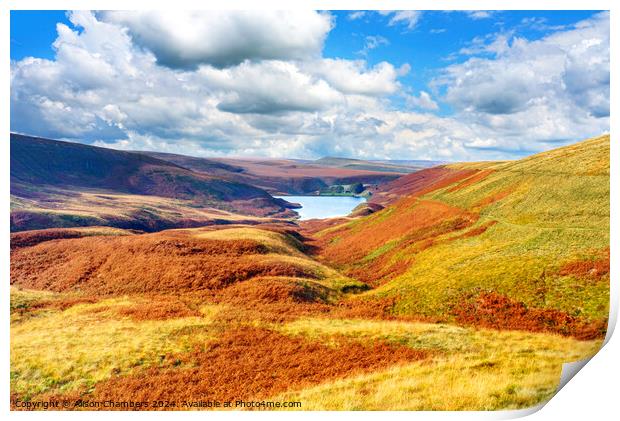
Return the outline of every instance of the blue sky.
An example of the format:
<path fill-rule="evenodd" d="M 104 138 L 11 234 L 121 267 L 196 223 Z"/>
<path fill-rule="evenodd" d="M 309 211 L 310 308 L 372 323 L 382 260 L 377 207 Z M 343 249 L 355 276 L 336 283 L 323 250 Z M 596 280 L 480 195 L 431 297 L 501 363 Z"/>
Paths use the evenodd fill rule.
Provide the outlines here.
<path fill-rule="evenodd" d="M 466 61 L 469 56 L 454 54 L 462 47 L 466 47 L 475 37 L 482 37 L 502 31 L 514 31 L 515 36 L 521 36 L 531 40 L 539 39 L 553 32 L 554 27 L 571 25 L 590 17 L 597 12 L 589 11 L 513 11 L 497 12 L 492 18 L 472 19 L 462 12 L 425 11 L 414 28 L 409 29 L 400 25 L 389 25 L 390 17 L 368 12 L 359 18 L 350 19 L 351 12 L 347 11 L 332 12 L 336 18 L 336 25 L 327 38 L 324 51 L 326 57 L 357 59 L 364 57 L 371 65 L 386 60 L 398 66 L 407 63 L 415 63 L 409 74 L 400 79 L 410 88 L 423 87 L 435 76 L 436 72 L 448 63 L 456 63 Z M 368 36 L 382 36 L 388 43 L 368 51 L 366 55 L 361 55 Z M 443 103 L 442 114 L 450 112 L 450 107 Z M 538 25 L 524 23 L 529 19 Z"/>
<path fill-rule="evenodd" d="M 403 12 L 347 11 L 325 12 L 298 12 L 285 16 L 272 12 L 196 12 L 165 13 L 149 12 L 117 12 L 11 11 L 12 106 L 11 127 L 14 131 L 124 149 L 151 149 L 206 156 L 235 155 L 283 156 L 309 158 L 332 155 L 366 158 L 473 160 L 515 158 L 609 131 L 609 15 L 595 11 Z"/>

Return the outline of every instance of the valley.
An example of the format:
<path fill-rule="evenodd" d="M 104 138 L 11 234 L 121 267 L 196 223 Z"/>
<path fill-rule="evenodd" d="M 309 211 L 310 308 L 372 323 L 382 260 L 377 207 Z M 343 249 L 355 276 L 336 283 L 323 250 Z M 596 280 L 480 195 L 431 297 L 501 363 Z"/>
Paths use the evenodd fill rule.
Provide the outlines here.
<path fill-rule="evenodd" d="M 317 161 L 195 158 L 168 154 L 119 151 L 11 135 L 11 400 L 126 401 L 188 400 L 301 402 L 301 410 L 486 410 L 527 408 L 550 399 L 557 388 L 563 364 L 596 354 L 606 334 L 609 309 L 610 186 L 609 181 L 610 141 L 609 134 L 514 161 L 467 163 L 401 163 L 324 158 Z M 362 184 L 373 194 L 351 212 L 328 218 L 298 218 L 294 201 L 286 196 L 317 194 L 328 186 Z"/>

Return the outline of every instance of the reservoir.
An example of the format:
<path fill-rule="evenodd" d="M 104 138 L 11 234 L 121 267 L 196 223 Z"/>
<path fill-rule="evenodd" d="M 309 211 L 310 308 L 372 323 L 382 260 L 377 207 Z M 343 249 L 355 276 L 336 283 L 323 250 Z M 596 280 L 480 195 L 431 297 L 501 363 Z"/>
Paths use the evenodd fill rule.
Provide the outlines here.
<path fill-rule="evenodd" d="M 298 203 L 303 207 L 298 209 L 294 209 L 300 216 L 300 220 L 315 219 L 319 219 L 342 216 L 346 216 L 358 205 L 366 201 L 366 199 L 361 197 L 343 196 L 273 196 L 294 203 Z"/>

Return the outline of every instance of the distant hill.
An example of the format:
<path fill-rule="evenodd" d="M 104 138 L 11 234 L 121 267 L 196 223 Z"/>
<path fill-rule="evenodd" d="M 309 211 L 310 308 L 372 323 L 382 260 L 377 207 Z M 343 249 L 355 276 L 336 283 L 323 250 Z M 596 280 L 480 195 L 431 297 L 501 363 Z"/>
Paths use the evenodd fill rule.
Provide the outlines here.
<path fill-rule="evenodd" d="M 162 210 L 168 212 L 166 227 L 175 226 L 174 212 L 178 213 L 178 222 L 185 218 L 183 214 L 191 213 L 193 220 L 189 225 L 198 225 L 203 216 L 195 214 L 195 209 L 211 209 L 253 216 L 263 216 L 294 215 L 287 208 L 286 202 L 274 198 L 262 189 L 246 184 L 221 178 L 206 172 L 196 172 L 173 163 L 140 153 L 120 151 L 74 143 L 11 134 L 11 187 L 13 219 L 13 229 L 46 228 L 57 226 L 74 226 L 108 224 L 125 228 L 141 228 L 142 222 L 133 227 L 129 221 L 119 222 L 98 214 L 94 219 L 80 211 L 68 211 L 67 206 L 77 195 L 92 195 L 96 193 L 112 195 L 124 195 L 107 200 L 105 206 L 107 213 L 115 208 L 113 201 L 118 204 L 117 210 L 122 213 L 131 202 L 125 195 L 134 195 L 147 199 L 133 200 L 138 205 L 134 210 L 142 214 L 139 219 L 156 221 Z M 186 212 L 171 209 L 178 206 L 188 208 Z M 67 211 L 67 217 L 57 218 L 63 211 Z M 97 208 L 98 204 L 91 200 L 90 207 Z M 155 198 L 160 198 L 163 203 L 157 204 Z M 84 196 L 85 204 L 90 196 Z M 145 200 L 150 203 L 143 207 Z"/>
<path fill-rule="evenodd" d="M 272 194 L 311 194 L 335 184 L 350 184 L 358 182 L 378 186 L 416 170 L 415 168 L 393 166 L 360 161 L 350 165 L 345 165 L 349 160 L 343 160 L 342 165 L 331 163 L 322 164 L 318 161 L 295 160 L 290 159 L 250 158 L 200 158 L 174 154 L 154 152 L 139 152 L 146 155 L 164 160 L 197 172 L 212 174 L 227 180 L 253 185 L 264 189 Z"/>
<path fill-rule="evenodd" d="M 135 151 L 138 153 L 149 156 L 187 168 L 195 171 L 207 173 L 217 176 L 231 176 L 229 175 L 245 172 L 242 167 L 227 164 L 214 159 L 195 157 L 184 155 L 168 153 L 148 151 Z"/>
<path fill-rule="evenodd" d="M 412 167 L 417 168 L 417 167 L 422 168 L 428 168 L 439 165 L 445 164 L 449 163 L 447 161 L 425 160 L 374 160 L 371 162 L 377 162 L 390 164 L 395 165 Z"/>
<path fill-rule="evenodd" d="M 407 174 L 413 172 L 436 165 L 436 161 L 413 161 L 367 160 L 333 157 L 324 157 L 313 161 L 313 164 L 323 166 L 347 169 L 351 169 L 382 172 Z"/>

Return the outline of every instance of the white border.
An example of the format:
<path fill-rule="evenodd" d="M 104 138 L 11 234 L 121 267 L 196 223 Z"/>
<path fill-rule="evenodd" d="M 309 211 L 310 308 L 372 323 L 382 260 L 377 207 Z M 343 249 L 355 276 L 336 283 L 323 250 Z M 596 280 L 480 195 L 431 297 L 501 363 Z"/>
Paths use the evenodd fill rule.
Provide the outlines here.
<path fill-rule="evenodd" d="M 7 199 L 9 195 L 9 106 L 10 82 L 9 51 L 10 47 L 9 10 L 100 9 L 123 9 L 127 10 L 150 9 L 299 9 L 340 10 L 388 9 L 397 10 L 502 10 L 611 10 L 611 45 L 612 75 L 620 74 L 616 65 L 620 2 L 597 0 L 582 1 L 570 0 L 523 0 L 516 2 L 481 0 L 428 0 L 418 1 L 386 0 L 379 2 L 370 0 L 348 1 L 267 0 L 259 2 L 247 0 L 231 0 L 202 4 L 189 0 L 162 1 L 130 0 L 0 0 L 0 53 L 2 80 L 0 90 L 4 103 L 0 110 L 0 132 L 6 136 L 0 147 L 0 165 L 3 181 L 0 185 L 4 218 L 0 223 L 4 241 L 0 242 L 2 253 L 2 321 L 2 372 L 0 380 L 0 407 L 3 414 L 9 413 L 9 324 L 9 203 Z M 587 364 L 587 368 L 578 374 L 543 409 L 530 416 L 533 420 L 576 419 L 610 419 L 618 415 L 618 381 L 620 373 L 620 343 L 616 335 L 612 337 L 608 334 L 606 346 Z M 388 416 L 394 419 L 503 419 L 526 415 L 540 408 L 530 410 L 502 412 L 467 412 L 463 413 L 435 412 L 359 412 L 354 414 L 343 412 L 303 412 L 287 413 L 243 412 L 175 413 L 157 414 L 152 412 L 132 413 L 58 413 L 50 412 L 34 413 L 10 412 L 9 417 L 17 419 L 82 419 L 86 416 L 95 419 L 127 419 L 131 418 L 148 419 L 161 416 L 172 419 L 202 418 L 228 419 L 232 416 L 237 419 L 260 418 L 332 419 L 353 416 L 358 420 L 382 418 Z M 619 297 L 618 268 L 614 263 L 619 261 L 618 238 L 619 178 L 617 160 L 620 150 L 612 134 L 611 209 L 611 253 L 612 305 L 609 333 L 613 331 L 617 317 Z M 611 132 L 618 130 L 618 117 L 614 107 L 618 100 L 618 91 L 612 76 L 611 95 Z"/>

